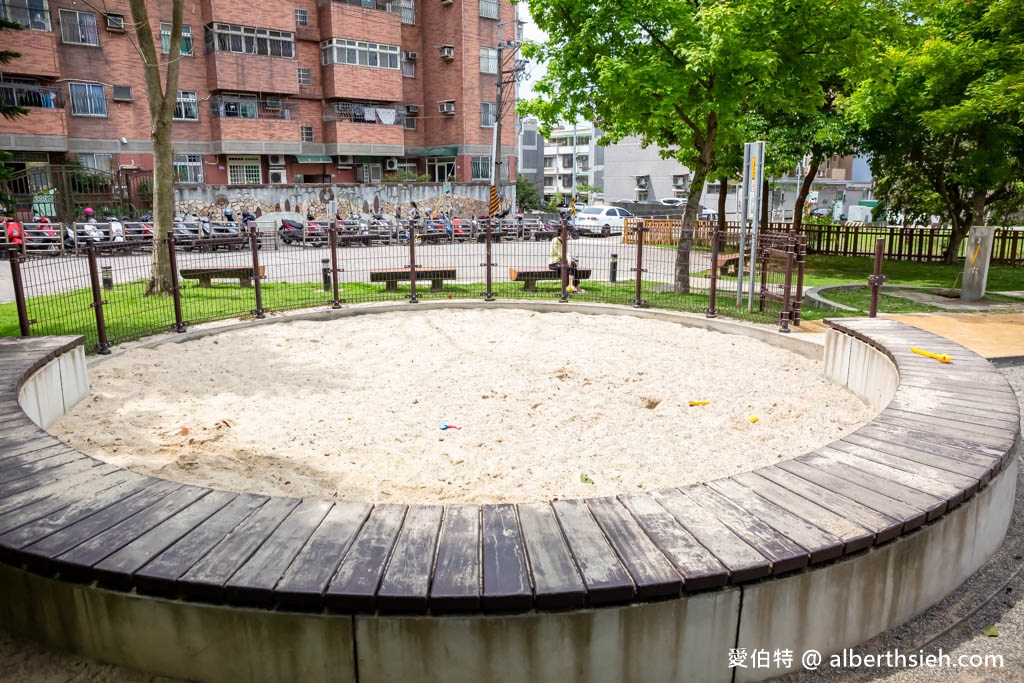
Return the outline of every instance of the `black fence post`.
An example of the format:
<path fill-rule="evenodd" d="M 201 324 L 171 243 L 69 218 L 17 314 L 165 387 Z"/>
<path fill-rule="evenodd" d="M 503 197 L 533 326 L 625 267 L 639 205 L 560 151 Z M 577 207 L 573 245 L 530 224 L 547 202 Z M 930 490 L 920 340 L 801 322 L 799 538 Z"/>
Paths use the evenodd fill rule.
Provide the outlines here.
<path fill-rule="evenodd" d="M 780 333 L 790 333 L 789 324 L 793 317 L 793 312 L 791 307 L 792 297 L 791 286 L 792 288 L 794 266 L 796 262 L 796 236 L 794 231 L 790 231 L 787 235 L 785 256 L 786 260 L 784 278 L 783 304 L 779 319 Z"/>
<path fill-rule="evenodd" d="M 878 238 L 875 245 L 873 269 L 873 273 L 868 279 L 868 283 L 871 288 L 869 312 L 869 317 L 873 318 L 877 316 L 877 309 L 879 292 L 880 286 L 888 279 L 881 273 L 885 242 L 885 238 Z"/>
<path fill-rule="evenodd" d="M 485 236 L 485 263 L 481 265 L 485 266 L 485 276 L 486 288 L 483 294 L 485 301 L 490 302 L 495 300 L 492 287 L 493 279 L 492 266 L 493 268 L 492 250 L 491 225 L 489 217 Z"/>
<path fill-rule="evenodd" d="M 709 297 L 709 304 L 706 310 L 706 317 L 711 318 L 715 318 L 717 314 L 717 309 L 716 305 L 717 301 L 718 267 L 718 259 L 720 251 L 720 242 L 722 237 L 722 233 L 717 227 L 712 229 L 711 236 L 711 261 L 710 274 Z"/>
<path fill-rule="evenodd" d="M 415 245 L 417 236 L 416 233 L 416 224 L 415 219 L 410 219 L 409 224 L 409 237 L 410 259 L 409 269 L 410 273 L 410 287 L 411 291 L 409 298 L 409 303 L 418 303 L 417 290 Z"/>
<path fill-rule="evenodd" d="M 170 270 L 171 284 L 171 291 L 173 299 L 174 311 L 175 317 L 174 330 L 180 333 L 186 331 L 187 326 L 183 317 L 181 297 L 181 289 L 177 264 L 176 249 L 173 231 L 167 235 L 165 243 L 168 250 L 168 261 Z"/>
<path fill-rule="evenodd" d="M 22 257 L 18 250 L 14 249 L 8 249 L 8 255 L 12 276 L 12 282 L 15 292 L 16 305 L 18 314 L 19 322 L 20 335 L 24 337 L 30 336 L 30 321 L 28 317 L 27 305 L 24 288 L 24 283 L 21 270 L 21 263 Z"/>
<path fill-rule="evenodd" d="M 105 355 L 111 353 L 109 347 L 106 331 L 103 309 L 104 302 L 102 298 L 102 293 L 97 255 L 97 248 L 94 244 L 88 248 L 88 260 L 93 300 L 91 305 L 94 310 L 97 329 L 98 342 L 97 349 L 98 353 Z"/>
<path fill-rule="evenodd" d="M 637 243 L 635 275 L 635 296 L 632 302 L 635 307 L 639 308 L 644 306 L 647 302 L 642 299 L 642 275 L 644 271 L 643 266 L 643 257 L 644 235 L 647 230 L 644 225 L 644 221 L 640 218 L 635 229 L 637 233 Z"/>
<path fill-rule="evenodd" d="M 255 292 L 255 298 L 256 308 L 251 312 L 257 319 L 261 319 L 265 318 L 265 309 L 263 308 L 261 284 L 262 277 L 259 256 L 260 243 L 258 230 L 254 225 L 249 231 L 250 250 L 252 254 L 253 268 L 253 280 Z"/>
<path fill-rule="evenodd" d="M 568 224 L 564 214 L 561 218 L 561 226 L 559 236 L 553 239 L 561 239 L 561 256 L 560 260 L 561 278 L 561 292 L 559 302 L 564 303 L 568 301 L 568 282 L 569 278 L 568 267 Z"/>
<path fill-rule="evenodd" d="M 338 245 L 337 234 L 337 226 L 335 222 L 328 228 L 329 244 L 331 252 L 331 282 L 333 295 L 332 304 L 332 309 L 337 309 L 341 308 L 339 294 L 339 278 L 338 255 L 337 251 Z"/>

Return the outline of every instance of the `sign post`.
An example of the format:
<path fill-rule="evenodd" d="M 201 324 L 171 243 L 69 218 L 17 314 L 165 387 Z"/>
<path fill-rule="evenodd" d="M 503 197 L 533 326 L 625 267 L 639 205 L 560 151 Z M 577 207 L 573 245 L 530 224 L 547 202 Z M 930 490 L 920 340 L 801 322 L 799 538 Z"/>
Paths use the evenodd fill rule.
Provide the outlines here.
<path fill-rule="evenodd" d="M 753 191 L 753 213 L 751 227 L 749 277 L 748 294 L 748 311 L 752 311 L 754 293 L 756 280 L 755 273 L 757 261 L 758 238 L 760 218 L 760 210 L 763 194 L 764 161 L 765 143 L 761 140 L 753 143 L 748 143 L 750 147 L 750 163 L 745 175 Z"/>

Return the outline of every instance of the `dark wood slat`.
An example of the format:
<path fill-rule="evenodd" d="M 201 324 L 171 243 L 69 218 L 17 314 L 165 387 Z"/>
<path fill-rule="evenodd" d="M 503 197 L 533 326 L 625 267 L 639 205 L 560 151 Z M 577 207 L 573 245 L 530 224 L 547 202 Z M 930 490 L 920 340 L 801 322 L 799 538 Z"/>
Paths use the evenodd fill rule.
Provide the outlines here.
<path fill-rule="evenodd" d="M 679 490 L 652 491 L 651 497 L 675 518 L 696 540 L 719 560 L 729 573 L 730 583 L 740 583 L 767 577 L 771 572 L 771 561 L 736 534 L 712 512 L 705 509 Z"/>
<path fill-rule="evenodd" d="M 91 580 L 94 576 L 91 567 L 138 538 L 162 522 L 173 516 L 210 492 L 209 488 L 185 485 L 147 507 L 51 560 L 52 566 L 65 578 L 73 580 Z"/>
<path fill-rule="evenodd" d="M 61 445 L 67 445 L 48 435 L 37 438 L 28 437 L 16 439 L 12 442 L 8 442 L 5 435 L 0 431 L 0 452 L 0 466 L 10 457 Z"/>
<path fill-rule="evenodd" d="M 325 603 L 331 609 L 341 611 L 370 611 L 374 609 L 376 593 L 407 511 L 406 505 L 382 504 L 374 507 L 350 548 L 325 593 Z"/>
<path fill-rule="evenodd" d="M 899 403 L 919 404 L 923 401 L 937 402 L 955 409 L 966 408 L 974 408 L 986 414 L 997 414 L 1004 417 L 1019 417 L 1020 411 L 1019 405 L 1003 401 L 989 402 L 985 406 L 980 405 L 982 401 L 968 393 L 930 389 L 901 384 L 894 397 L 894 401 L 899 398 Z"/>
<path fill-rule="evenodd" d="M 947 501 L 947 509 L 960 504 L 965 498 L 965 489 L 946 480 L 930 478 L 923 473 L 923 468 L 910 472 L 842 450 L 826 447 L 818 450 L 816 454 L 857 469 L 868 474 L 926 494 Z"/>
<path fill-rule="evenodd" d="M 935 443 L 926 440 L 927 432 L 872 422 L 856 431 L 855 435 L 900 445 L 927 453 L 931 453 L 973 464 L 985 468 L 991 475 L 1001 470 L 1004 454 L 995 449 L 985 446 L 976 448 L 966 444 Z"/>
<path fill-rule="evenodd" d="M 77 461 L 89 459 L 88 456 L 72 450 L 65 450 L 61 452 L 55 452 L 36 460 L 16 464 L 11 466 L 0 474 L 3 480 L 10 482 L 36 473 L 43 472 Z"/>
<path fill-rule="evenodd" d="M 236 527 L 269 501 L 268 497 L 249 494 L 241 494 L 170 546 L 142 568 L 135 572 L 134 581 L 137 590 L 146 593 L 169 596 L 176 595 L 179 590 L 178 580 L 228 536 Z"/>
<path fill-rule="evenodd" d="M 480 511 L 477 506 L 446 506 L 439 537 L 436 563 L 433 580 L 430 590 L 429 607 L 433 613 L 477 611 L 481 603 L 480 573 L 481 533 Z"/>
<path fill-rule="evenodd" d="M 528 610 L 532 605 L 532 593 L 524 547 L 514 506 L 506 504 L 482 506 L 482 579 L 483 585 L 482 606 L 485 611 L 515 611 Z"/>
<path fill-rule="evenodd" d="M 124 471 L 112 466 L 107 471 L 91 468 L 50 483 L 45 486 L 40 486 L 9 497 L 0 501 L 0 533 L 5 533 L 13 530 L 22 525 L 40 520 L 75 503 L 84 495 L 92 495 L 129 481 L 142 481 L 142 475 Z M 74 486 L 76 495 L 68 495 L 67 486 Z"/>
<path fill-rule="evenodd" d="M 908 391 L 898 391 L 886 408 L 913 413 L 923 413 L 942 417 L 955 415 L 962 420 L 973 420 L 977 418 L 995 423 L 997 427 L 1013 429 L 1020 421 L 1019 411 L 1013 413 L 1006 406 L 1002 412 L 975 400 L 964 399 L 959 401 L 929 397 L 935 405 L 931 405 L 921 399 L 919 394 L 912 393 Z"/>
<path fill-rule="evenodd" d="M 772 561 L 772 575 L 778 575 L 806 567 L 810 561 L 810 551 L 774 529 L 728 498 L 707 486 L 697 485 L 681 489 L 690 499 L 713 513 L 738 536 Z"/>
<path fill-rule="evenodd" d="M 838 558 L 843 554 L 845 543 L 837 536 L 823 529 L 817 520 L 811 521 L 797 515 L 759 495 L 753 490 L 731 479 L 720 479 L 706 483 L 706 486 L 744 510 L 747 514 L 768 526 L 776 533 L 789 539 L 808 552 L 810 564 L 815 564 Z"/>
<path fill-rule="evenodd" d="M 874 541 L 874 533 L 852 522 L 848 519 L 816 504 L 797 494 L 751 472 L 730 477 L 730 486 L 742 486 L 768 503 L 779 508 L 837 539 L 841 544 L 841 554 L 849 554 L 870 547 Z M 812 556 L 812 563 L 816 561 Z"/>
<path fill-rule="evenodd" d="M 443 508 L 439 506 L 415 505 L 410 507 L 392 552 L 390 561 L 377 591 L 376 605 L 379 610 L 387 612 L 421 612 L 426 610 L 436 547 L 442 518 Z"/>
<path fill-rule="evenodd" d="M 250 514 L 223 538 L 221 542 L 178 579 L 178 589 L 184 597 L 206 601 L 219 602 L 224 601 L 224 586 L 234 574 L 278 527 L 288 515 L 299 503 L 299 499 L 272 497 Z"/>
<path fill-rule="evenodd" d="M 793 459 L 776 463 L 776 467 L 818 485 L 839 495 L 854 500 L 875 511 L 893 519 L 901 524 L 901 534 L 922 525 L 927 517 L 927 513 L 919 509 L 860 485 L 829 470 L 814 467 L 804 462 Z"/>
<path fill-rule="evenodd" d="M 24 518 L 14 516 L 5 518 L 6 527 L 0 537 L 0 551 L 4 559 L 19 557 L 18 550 L 89 517 L 139 492 L 152 484 L 154 479 L 128 472 L 108 475 L 113 478 L 112 484 L 99 479 L 81 484 L 70 504 L 62 506 L 38 518 L 33 511 L 23 509 L 14 512 L 24 514 Z M 125 480 L 116 480 L 123 475 Z M 61 498 L 60 503 L 66 502 Z"/>
<path fill-rule="evenodd" d="M 873 544 L 878 545 L 899 536 L 903 527 L 902 521 L 896 520 L 858 502 L 818 484 L 798 476 L 778 467 L 770 466 L 756 470 L 749 474 L 769 481 L 815 504 L 836 514 L 869 531 L 873 536 Z"/>
<path fill-rule="evenodd" d="M 334 503 L 324 500 L 303 500 L 289 514 L 256 551 L 230 578 L 225 585 L 227 601 L 233 604 L 273 605 L 274 589 L 296 556 L 325 518 Z"/>
<path fill-rule="evenodd" d="M 551 503 L 580 572 L 587 590 L 587 603 L 593 605 L 628 602 L 634 598 L 636 591 L 632 578 L 615 553 L 610 543 L 582 500 L 562 500 Z"/>
<path fill-rule="evenodd" d="M 518 516 L 532 576 L 535 596 L 535 604 L 538 609 L 569 609 L 583 607 L 586 602 L 586 588 L 580 576 L 551 506 L 544 503 L 518 504 Z"/>
<path fill-rule="evenodd" d="M 936 451 L 926 451 L 890 441 L 873 437 L 864 432 L 857 432 L 847 435 L 839 442 L 864 448 L 880 456 L 888 456 L 912 463 L 919 464 L 954 473 L 973 480 L 983 485 L 989 481 L 994 459 L 983 456 L 981 460 L 986 464 L 980 465 L 965 458 L 952 457 Z"/>
<path fill-rule="evenodd" d="M 182 487 L 182 484 L 148 478 L 148 485 L 88 516 L 22 548 L 19 552 L 23 560 L 32 567 L 48 568 L 52 567 L 53 559 L 96 536 L 122 521 L 146 509 Z M 33 525 L 27 525 L 12 533 L 27 529 Z"/>
<path fill-rule="evenodd" d="M 892 499 L 900 501 L 925 512 L 927 520 L 931 520 L 948 510 L 948 502 L 946 498 L 926 493 L 916 488 L 909 487 L 886 478 L 876 476 L 849 463 L 853 458 L 838 456 L 823 449 L 799 457 L 796 460 L 872 489 Z"/>
<path fill-rule="evenodd" d="M 646 496 L 646 506 L 659 510 L 661 515 L 655 520 L 636 512 L 644 509 L 644 502 L 638 502 L 632 505 L 612 498 L 594 498 L 585 500 L 589 509 L 635 582 L 638 601 L 678 596 L 685 586 L 689 591 L 723 585 L 727 580 L 727 573 L 722 565 L 683 530 L 665 510 Z M 676 552 L 683 544 L 688 552 L 684 554 Z M 666 532 L 666 526 L 673 532 Z"/>
<path fill-rule="evenodd" d="M 124 589 L 130 588 L 134 580 L 134 573 L 237 497 L 236 493 L 224 491 L 211 491 L 176 514 L 163 521 L 93 566 L 94 575 L 102 584 Z"/>
<path fill-rule="evenodd" d="M 91 476 L 102 476 L 119 469 L 115 466 L 103 464 L 91 459 L 81 459 L 62 466 L 13 481 L 0 483 L 0 514 L 7 512 L 21 506 L 28 500 L 34 500 L 37 496 L 50 495 L 60 492 L 64 480 L 84 474 Z"/>
<path fill-rule="evenodd" d="M 912 460 L 870 448 L 848 441 L 844 439 L 828 445 L 830 450 L 838 451 L 910 474 L 917 475 L 931 481 L 938 481 L 958 493 L 957 504 L 977 491 L 980 485 L 980 477 L 966 476 L 950 469 L 933 466 L 929 463 Z M 907 480 L 897 480 L 907 485 Z M 941 461 L 937 456 L 934 461 Z M 938 490 L 928 492 L 938 493 Z"/>
<path fill-rule="evenodd" d="M 875 418 L 887 423 L 898 424 L 917 429 L 924 429 L 932 432 L 937 436 L 945 437 L 964 438 L 983 443 L 1002 449 L 1008 449 L 1012 443 L 1015 435 L 1015 430 L 1008 429 L 1000 429 L 947 419 L 918 414 L 912 414 L 892 409 L 886 409 Z"/>
<path fill-rule="evenodd" d="M 368 517 L 372 508 L 369 504 L 340 502 L 334 505 L 306 544 L 299 552 L 275 589 L 274 593 L 277 603 L 284 608 L 309 609 L 320 608 L 323 604 L 323 594 L 360 529 Z"/>

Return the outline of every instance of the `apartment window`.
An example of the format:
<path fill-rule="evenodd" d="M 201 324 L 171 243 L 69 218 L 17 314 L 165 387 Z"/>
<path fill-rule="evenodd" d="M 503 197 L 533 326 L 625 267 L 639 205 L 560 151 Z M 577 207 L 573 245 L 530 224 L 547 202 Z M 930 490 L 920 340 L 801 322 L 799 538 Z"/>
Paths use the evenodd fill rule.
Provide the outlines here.
<path fill-rule="evenodd" d="M 406 78 L 415 78 L 416 66 L 416 61 L 405 57 L 402 58 L 401 63 L 402 76 Z"/>
<path fill-rule="evenodd" d="M 312 68 L 298 67 L 298 85 L 312 85 Z"/>
<path fill-rule="evenodd" d="M 322 42 L 322 64 L 346 64 L 391 69 L 399 69 L 399 47 L 397 46 L 342 39 L 334 39 Z"/>
<path fill-rule="evenodd" d="M 254 119 L 258 118 L 258 101 L 255 95 L 229 95 L 222 96 L 219 100 L 214 100 L 213 103 L 217 108 L 217 112 L 221 117 L 230 118 L 239 118 Z"/>
<path fill-rule="evenodd" d="M 472 176 L 472 180 L 476 181 L 481 180 L 490 180 L 492 168 L 491 156 L 475 156 L 471 158 Z"/>
<path fill-rule="evenodd" d="M 301 134 L 301 141 L 305 143 L 310 143 L 314 142 L 314 128 L 311 126 L 301 126 L 300 130 Z"/>
<path fill-rule="evenodd" d="M 399 11 L 401 23 L 413 25 L 415 24 L 415 9 L 414 0 L 399 0 Z"/>
<path fill-rule="evenodd" d="M 485 102 L 481 104 L 481 127 L 494 127 L 495 123 L 496 103 Z"/>
<path fill-rule="evenodd" d="M 295 8 L 294 12 L 295 16 L 295 22 L 297 27 L 304 27 L 309 25 L 309 17 L 307 9 Z"/>
<path fill-rule="evenodd" d="M 80 83 L 73 82 L 68 84 L 71 102 L 72 114 L 82 116 L 107 116 L 107 108 L 103 86 L 98 84 Z"/>
<path fill-rule="evenodd" d="M 498 74 L 498 51 L 496 48 L 480 47 L 480 73 Z"/>
<path fill-rule="evenodd" d="M 186 56 L 192 56 L 194 53 L 194 48 L 190 25 L 183 25 L 181 35 L 180 54 Z M 160 22 L 161 47 L 163 54 L 168 54 L 170 50 L 172 24 L 167 22 Z"/>
<path fill-rule="evenodd" d="M 187 154 L 180 154 L 175 155 L 173 164 L 176 177 L 178 183 L 191 184 L 199 184 L 203 183 L 203 168 L 201 155 Z"/>
<path fill-rule="evenodd" d="M 551 169 L 555 168 L 555 161 L 554 157 L 545 157 L 543 165 L 545 169 Z"/>
<path fill-rule="evenodd" d="M 290 58 L 294 58 L 294 33 L 290 32 L 219 23 L 214 23 L 206 29 L 206 41 L 208 51 L 216 51 Z"/>
<path fill-rule="evenodd" d="M 404 130 L 417 130 L 417 125 L 418 113 L 414 112 L 409 112 L 408 109 L 404 118 Z"/>
<path fill-rule="evenodd" d="M 198 112 L 198 106 L 197 93 L 194 91 L 180 91 L 179 89 L 173 115 L 174 120 L 198 121 L 199 117 Z"/>
<path fill-rule="evenodd" d="M 337 101 L 329 104 L 326 112 L 327 120 L 384 125 L 403 125 L 403 113 L 396 109 L 394 105 L 380 105 L 369 103 L 350 101 Z"/>
<path fill-rule="evenodd" d="M 228 182 L 233 185 L 262 184 L 262 169 L 259 156 L 229 156 L 227 168 L 228 170 Z"/>
<path fill-rule="evenodd" d="M 79 167 L 102 172 L 110 172 L 112 169 L 112 154 L 90 153 L 78 153 L 76 157 Z"/>
<path fill-rule="evenodd" d="M 70 44 L 97 46 L 99 45 L 96 17 L 94 13 L 60 9 L 59 16 L 63 43 Z"/>
<path fill-rule="evenodd" d="M 123 13 L 106 13 L 106 27 L 108 31 L 121 32 L 125 32 L 125 17 Z"/>
<path fill-rule="evenodd" d="M 495 19 L 499 18 L 499 0 L 480 0 L 480 9 L 479 16 L 487 18 Z"/>
<path fill-rule="evenodd" d="M 43 31 L 51 31 L 49 11 L 46 0 L 27 0 L 27 2 L 15 2 L 13 7 L 9 0 L 0 0 L 0 18 L 18 24 L 24 29 Z"/>

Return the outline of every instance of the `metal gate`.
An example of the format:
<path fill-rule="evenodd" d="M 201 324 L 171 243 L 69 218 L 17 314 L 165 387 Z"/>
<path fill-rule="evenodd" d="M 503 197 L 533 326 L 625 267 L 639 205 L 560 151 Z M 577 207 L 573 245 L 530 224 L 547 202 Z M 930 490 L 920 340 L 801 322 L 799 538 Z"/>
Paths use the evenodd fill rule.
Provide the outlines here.
<path fill-rule="evenodd" d="M 82 212 L 85 207 L 92 207 L 99 215 L 120 216 L 128 215 L 129 210 L 127 173 L 123 171 L 115 173 L 72 164 L 62 165 L 36 166 L 14 173 L 10 179 L 0 182 L 0 193 L 9 198 L 16 215 L 31 220 L 32 214 L 37 213 L 65 223 L 81 220 Z"/>

